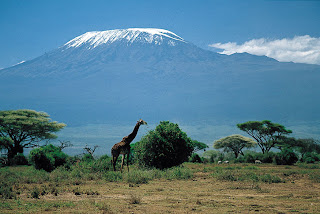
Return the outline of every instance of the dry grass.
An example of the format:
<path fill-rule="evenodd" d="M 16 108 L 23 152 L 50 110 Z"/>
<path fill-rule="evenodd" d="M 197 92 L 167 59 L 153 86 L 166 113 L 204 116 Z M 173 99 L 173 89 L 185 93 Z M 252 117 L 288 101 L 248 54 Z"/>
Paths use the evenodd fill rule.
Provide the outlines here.
<path fill-rule="evenodd" d="M 212 175 L 217 169 L 217 165 L 209 164 L 188 164 L 184 166 L 190 168 L 194 174 L 191 178 L 182 180 L 154 179 L 146 183 L 132 184 L 125 181 L 109 182 L 105 180 L 87 180 L 74 184 L 57 185 L 56 183 L 44 182 L 42 184 L 30 183 L 19 184 L 15 188 L 19 189 L 19 193 L 15 199 L 0 199 L 0 207 L 1 213 L 55 213 L 59 212 L 70 213 L 257 213 L 320 213 L 320 182 L 309 175 L 319 175 L 320 168 L 310 169 L 293 166 L 260 165 L 256 168 L 252 165 L 245 166 L 240 164 L 227 166 L 221 166 L 223 171 L 229 170 L 236 175 L 243 170 L 253 170 L 257 174 L 269 174 L 280 178 L 285 182 L 272 183 L 247 179 L 233 181 L 220 179 Z M 37 188 L 39 192 L 39 199 L 32 198 L 29 192 Z M 46 193 L 42 195 L 44 189 Z"/>

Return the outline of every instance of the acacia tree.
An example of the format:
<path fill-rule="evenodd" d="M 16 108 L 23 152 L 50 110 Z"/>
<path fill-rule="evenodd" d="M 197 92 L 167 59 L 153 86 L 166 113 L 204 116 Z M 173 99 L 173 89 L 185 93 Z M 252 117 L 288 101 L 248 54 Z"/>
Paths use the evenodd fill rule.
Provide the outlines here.
<path fill-rule="evenodd" d="M 243 148 L 251 148 L 256 146 L 257 144 L 253 139 L 239 135 L 230 135 L 232 136 L 228 136 L 215 141 L 214 144 L 214 148 L 217 149 L 224 149 L 225 152 L 229 152 L 230 151 L 234 153 L 236 158 L 238 158 L 239 154 L 243 154 L 242 151 Z"/>
<path fill-rule="evenodd" d="M 261 149 L 263 154 L 270 151 L 271 148 L 275 147 L 276 144 L 288 134 L 292 133 L 292 131 L 287 129 L 282 125 L 276 123 L 272 123 L 272 122 L 268 120 L 264 120 L 262 121 L 249 121 L 244 123 L 238 124 L 237 123 L 237 127 L 241 130 L 244 131 L 249 135 L 255 139 Z"/>
<path fill-rule="evenodd" d="M 44 112 L 39 112 L 32 110 L 10 110 L 8 111 L 0 111 L 0 148 L 4 149 L 8 151 L 8 159 L 12 158 L 19 153 L 23 153 L 23 148 L 32 148 L 38 146 L 39 142 L 48 139 L 53 139 L 57 137 L 54 133 L 60 130 L 67 125 L 55 121 L 51 121 L 48 114 Z"/>
<path fill-rule="evenodd" d="M 200 142 L 196 140 L 192 140 L 192 144 L 194 149 L 193 150 L 194 154 L 195 153 L 202 150 L 206 151 L 207 147 L 208 149 L 209 147 L 207 144 Z"/>

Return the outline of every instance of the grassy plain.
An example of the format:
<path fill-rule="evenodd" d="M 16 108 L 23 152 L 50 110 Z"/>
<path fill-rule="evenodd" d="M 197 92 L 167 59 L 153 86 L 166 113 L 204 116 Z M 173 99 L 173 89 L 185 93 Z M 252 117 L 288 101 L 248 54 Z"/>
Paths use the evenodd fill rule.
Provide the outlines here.
<path fill-rule="evenodd" d="M 58 169 L 50 173 L 36 170 L 31 166 L 23 167 L 8 167 L 0 169 L 1 189 L 2 199 L 0 199 L 0 207 L 1 213 L 129 213 L 320 213 L 320 165 L 277 166 L 270 164 L 233 164 L 227 165 L 186 163 L 182 166 L 167 171 L 153 170 L 141 170 L 132 165 L 129 173 L 125 170 L 123 174 L 119 172 L 102 172 L 81 174 L 75 170 L 69 171 Z"/>

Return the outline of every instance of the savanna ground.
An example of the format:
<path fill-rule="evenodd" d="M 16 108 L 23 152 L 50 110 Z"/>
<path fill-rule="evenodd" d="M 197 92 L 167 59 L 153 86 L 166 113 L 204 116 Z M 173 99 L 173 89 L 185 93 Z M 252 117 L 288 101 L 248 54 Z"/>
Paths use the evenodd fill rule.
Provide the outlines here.
<path fill-rule="evenodd" d="M 271 164 L 261 164 L 257 165 L 251 164 L 205 164 L 185 163 L 182 167 L 178 167 L 164 171 L 156 170 L 141 170 L 132 165 L 129 174 L 125 168 L 124 173 L 108 171 L 91 173 L 87 173 L 85 167 L 69 171 L 59 168 L 50 173 L 43 171 L 36 170 L 31 166 L 4 167 L 0 169 L 2 199 L 0 199 L 0 207 L 1 213 L 126 213 L 320 213 L 320 164 L 300 164 L 293 166 L 279 166 Z"/>

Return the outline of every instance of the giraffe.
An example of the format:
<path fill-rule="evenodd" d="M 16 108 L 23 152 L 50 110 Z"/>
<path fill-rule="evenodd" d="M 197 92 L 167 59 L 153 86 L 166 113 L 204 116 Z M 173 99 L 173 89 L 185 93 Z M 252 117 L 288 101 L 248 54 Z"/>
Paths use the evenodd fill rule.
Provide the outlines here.
<path fill-rule="evenodd" d="M 127 163 L 128 173 L 129 171 L 129 166 L 128 166 L 130 150 L 130 144 L 136 136 L 140 125 L 146 125 L 147 123 L 141 119 L 140 119 L 136 124 L 132 132 L 127 136 L 123 137 L 123 138 L 120 142 L 115 144 L 112 148 L 111 150 L 112 158 L 113 170 L 116 171 L 115 166 L 119 155 L 122 154 L 122 158 L 121 171 L 122 172 L 125 156 L 127 156 Z"/>

